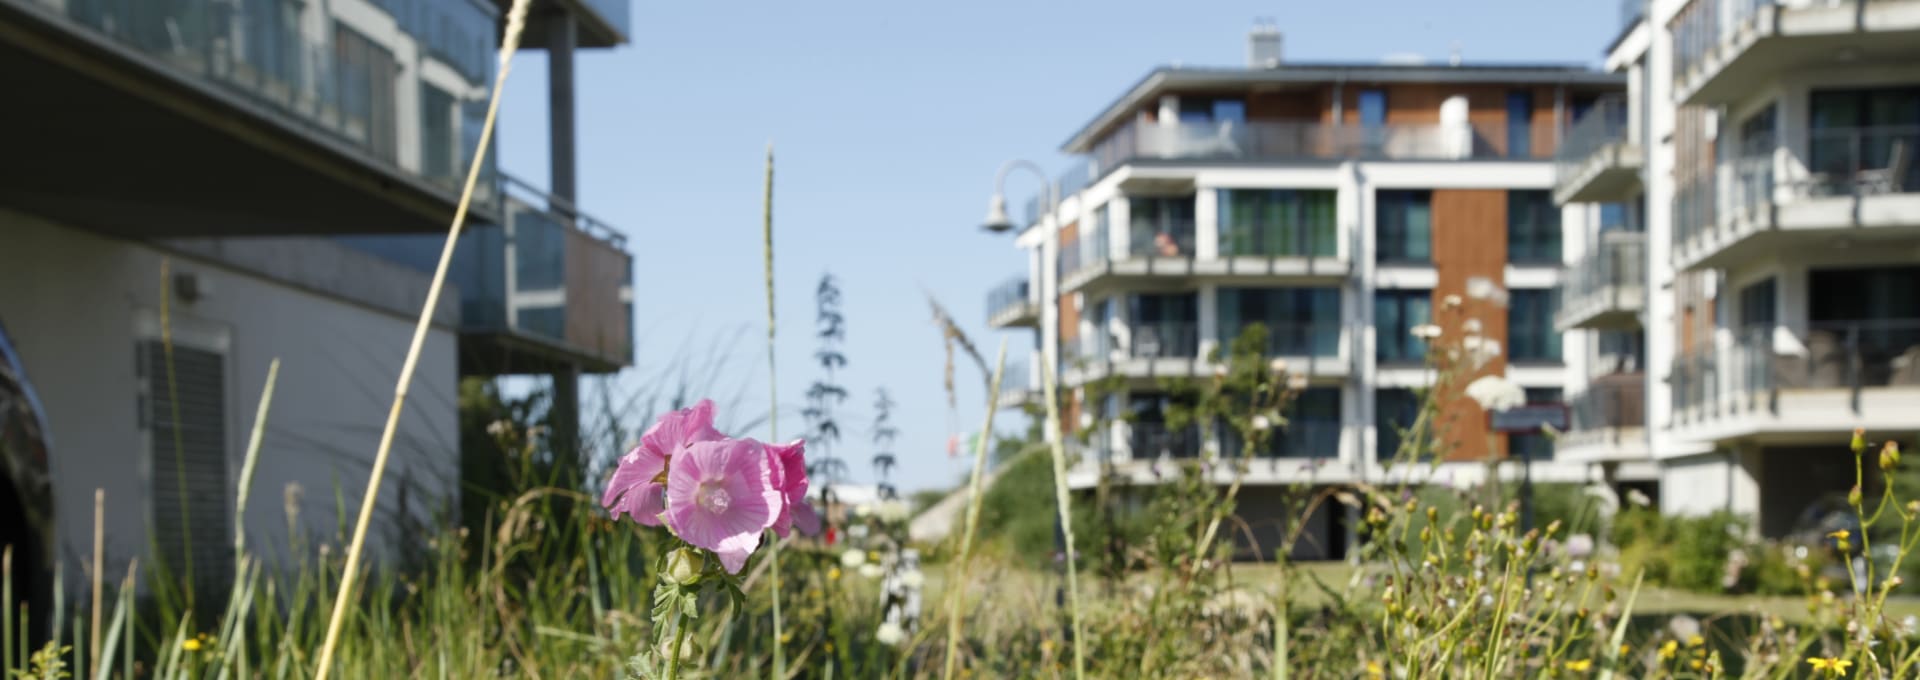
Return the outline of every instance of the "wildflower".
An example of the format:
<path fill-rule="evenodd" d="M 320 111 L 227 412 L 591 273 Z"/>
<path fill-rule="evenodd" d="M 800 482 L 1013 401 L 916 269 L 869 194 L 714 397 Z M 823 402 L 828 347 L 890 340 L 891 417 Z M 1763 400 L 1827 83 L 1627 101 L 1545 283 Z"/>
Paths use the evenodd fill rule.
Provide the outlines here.
<path fill-rule="evenodd" d="M 850 569 L 859 567 L 866 562 L 866 556 L 865 552 L 855 549 L 850 549 L 842 553 L 840 560 L 842 566 Z"/>
<path fill-rule="evenodd" d="M 1688 646 L 1693 648 L 1702 647 L 1705 643 L 1705 639 L 1700 635 L 1696 634 L 1689 637 L 1687 643 Z"/>
<path fill-rule="evenodd" d="M 1853 432 L 1850 444 L 1850 448 L 1856 456 L 1862 455 L 1867 447 L 1867 443 L 1865 439 L 1864 428 L 1856 428 Z"/>
<path fill-rule="evenodd" d="M 181 648 L 186 651 L 191 652 L 196 652 L 202 650 L 202 641 L 198 638 L 188 638 L 181 643 Z"/>
<path fill-rule="evenodd" d="M 1618 652 L 1620 656 L 1624 656 L 1628 655 L 1631 651 L 1631 645 L 1622 643 L 1619 647 Z"/>
<path fill-rule="evenodd" d="M 1848 504 L 1857 507 L 1863 502 L 1863 493 L 1859 485 L 1855 485 L 1850 490 L 1847 497 Z"/>
<path fill-rule="evenodd" d="M 788 536 L 791 529 L 797 526 L 803 535 L 819 534 L 821 518 L 805 498 L 809 485 L 804 456 L 804 440 L 796 440 L 784 445 L 764 445 L 773 470 L 773 482 L 783 497 L 772 529 L 782 538 Z"/>
<path fill-rule="evenodd" d="M 1461 296 L 1457 294 L 1448 294 L 1443 299 L 1443 307 L 1450 308 L 1459 308 L 1463 303 Z"/>
<path fill-rule="evenodd" d="M 1508 293 L 1488 277 L 1470 277 L 1466 283 L 1466 289 L 1468 297 L 1485 301 L 1504 307 L 1508 300 Z"/>
<path fill-rule="evenodd" d="M 490 422 L 486 427 L 486 432 L 491 436 L 497 438 L 504 438 L 508 433 L 512 431 L 513 424 L 506 420 L 503 419 Z"/>
<path fill-rule="evenodd" d="M 1468 318 L 1463 321 L 1461 326 L 1462 332 L 1470 336 L 1476 335 L 1482 332 L 1483 328 L 1482 322 L 1477 318 Z M 1448 296 L 1456 298 L 1458 296 Z"/>
<path fill-rule="evenodd" d="M 837 580 L 841 578 L 842 574 L 840 567 L 831 567 L 827 573 L 828 580 Z"/>
<path fill-rule="evenodd" d="M 1480 378 L 1469 384 L 1465 390 L 1466 394 L 1487 411 L 1504 411 L 1526 404 L 1525 392 L 1518 386 L 1500 376 L 1489 375 Z"/>
<path fill-rule="evenodd" d="M 1568 671 L 1575 672 L 1585 672 L 1591 669 L 1593 663 L 1588 659 L 1581 659 L 1577 660 L 1570 660 L 1565 662 L 1565 666 Z"/>
<path fill-rule="evenodd" d="M 885 574 L 885 570 L 882 566 L 872 563 L 868 563 L 859 566 L 859 573 L 862 577 L 871 579 L 878 578 Z"/>
<path fill-rule="evenodd" d="M 873 513 L 873 506 L 870 504 L 862 503 L 854 507 L 854 513 L 856 517 L 863 518 L 870 517 Z"/>
<path fill-rule="evenodd" d="M 886 622 L 880 625 L 876 631 L 875 636 L 876 641 L 889 646 L 896 646 L 905 640 L 906 635 L 904 630 L 898 623 Z"/>
<path fill-rule="evenodd" d="M 905 521 L 909 517 L 911 510 L 905 502 L 897 500 L 882 500 L 874 507 L 874 516 L 885 522 L 898 522 Z"/>
<path fill-rule="evenodd" d="M 602 503 L 616 519 L 623 513 L 644 525 L 659 526 L 661 513 L 666 510 L 666 491 L 672 459 L 696 443 L 722 440 L 723 436 L 713 428 L 713 402 L 704 399 L 692 407 L 665 414 L 641 436 L 641 443 L 622 457 L 603 494 Z"/>
<path fill-rule="evenodd" d="M 1893 471 L 1899 464 L 1901 456 L 1898 444 L 1893 441 L 1887 441 L 1880 454 L 1879 460 L 1882 471 Z"/>
<path fill-rule="evenodd" d="M 917 569 L 910 569 L 899 573 L 896 577 L 900 585 L 906 588 L 913 589 L 919 589 L 923 587 L 925 581 L 923 573 Z"/>
<path fill-rule="evenodd" d="M 1813 670 L 1821 673 L 1830 678 L 1835 677 L 1845 677 L 1849 668 L 1853 663 L 1849 660 L 1831 657 L 1825 658 L 1813 657 L 1807 659 L 1807 663 L 1811 666 Z"/>
<path fill-rule="evenodd" d="M 678 537 L 692 545 L 715 552 L 728 572 L 737 574 L 760 541 L 762 532 L 774 525 L 785 496 L 774 485 L 772 466 L 763 444 L 750 439 L 697 442 L 674 457 L 666 493 L 666 523 Z"/>
<path fill-rule="evenodd" d="M 1413 327 L 1410 332 L 1414 337 L 1424 339 L 1434 339 L 1438 338 L 1442 335 L 1442 331 L 1438 325 L 1430 324 L 1421 324 Z"/>
<path fill-rule="evenodd" d="M 1301 391 L 1306 389 L 1308 385 L 1308 380 L 1307 376 L 1299 374 L 1294 374 L 1289 376 L 1287 386 L 1289 390 L 1296 391 Z"/>
<path fill-rule="evenodd" d="M 1840 529 L 1826 535 L 1829 537 L 1835 539 L 1836 548 L 1844 552 L 1850 550 L 1850 538 L 1851 532 L 1846 529 Z"/>
<path fill-rule="evenodd" d="M 1257 431 L 1264 431 L 1270 429 L 1271 425 L 1271 421 L 1264 415 L 1257 415 L 1252 418 L 1251 424 L 1253 429 Z"/>
<path fill-rule="evenodd" d="M 668 582 L 684 586 L 694 585 L 700 579 L 704 566 L 704 559 L 699 552 L 686 548 L 679 548 L 668 555 L 664 577 Z"/>
<path fill-rule="evenodd" d="M 1368 677 L 1380 678 L 1385 676 L 1385 671 L 1383 665 L 1378 660 L 1371 660 L 1366 663 L 1365 669 Z"/>
<path fill-rule="evenodd" d="M 1286 372 L 1288 367 L 1287 361 L 1283 358 L 1275 358 L 1270 361 L 1269 367 L 1272 373 L 1277 374 L 1281 374 Z"/>
<path fill-rule="evenodd" d="M 1678 648 L 1678 641 L 1674 640 L 1668 640 L 1659 647 L 1659 658 L 1663 660 L 1671 660 L 1676 656 Z"/>

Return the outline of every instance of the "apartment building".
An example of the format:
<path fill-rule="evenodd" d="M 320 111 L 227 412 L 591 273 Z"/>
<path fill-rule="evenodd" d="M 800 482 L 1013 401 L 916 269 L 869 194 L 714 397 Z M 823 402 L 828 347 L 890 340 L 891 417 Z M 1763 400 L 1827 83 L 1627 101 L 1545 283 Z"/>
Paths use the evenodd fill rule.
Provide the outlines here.
<path fill-rule="evenodd" d="M 1660 463 L 1664 511 L 1693 514 L 1725 509 L 1748 515 L 1765 537 L 1789 533 L 1809 514 L 1834 505 L 1854 483 L 1853 460 L 1844 447 L 1854 427 L 1912 446 L 1920 417 L 1920 163 L 1920 1 L 1888 0 L 1632 0 L 1622 5 L 1623 30 L 1607 51 L 1606 70 L 1627 78 L 1627 93 L 1577 122 L 1556 176 L 1555 198 L 1571 210 L 1611 214 L 1578 240 L 1587 249 L 1567 286 L 1558 324 L 1563 330 L 1588 332 L 1642 360 L 1574 377 L 1587 401 L 1579 448 L 1597 456 L 1633 456 L 1644 450 Z"/>
<path fill-rule="evenodd" d="M 60 564 L 75 585 L 92 553 L 96 488 L 104 491 L 105 578 L 113 581 L 133 557 L 192 570 L 201 592 L 223 592 L 233 569 L 233 535 L 242 522 L 255 550 L 281 560 L 295 531 L 329 542 L 338 514 L 354 512 L 428 283 L 480 133 L 507 0 L 0 0 L 0 89 L 13 94 L 0 119 L 0 314 L 43 409 L 52 507 L 3 514 L 9 523 L 50 516 L 50 522 L 23 530 L 42 539 L 40 570 Z M 458 380 L 463 376 L 552 374 L 564 407 L 579 373 L 611 372 L 631 363 L 630 257 L 621 234 L 574 205 L 572 65 L 575 49 L 610 48 L 627 40 L 626 0 L 538 0 L 525 47 L 549 51 L 554 169 L 549 194 L 488 165 L 418 367 L 371 542 L 378 555 L 417 542 L 418 531 L 454 519 L 461 472 Z M 249 507 L 234 513 L 241 463 L 270 363 L 282 362 Z"/>
<path fill-rule="evenodd" d="M 1211 375 L 1210 355 L 1254 322 L 1269 328 L 1268 353 L 1308 379 L 1282 430 L 1248 470 L 1240 508 L 1264 551 L 1277 543 L 1280 494 L 1291 487 L 1334 487 L 1413 473 L 1386 465 L 1433 375 L 1423 364 L 1428 345 L 1409 331 L 1420 324 L 1443 322 L 1447 333 L 1460 333 L 1459 320 L 1440 312 L 1449 296 L 1466 296 L 1470 280 L 1485 279 L 1508 290 L 1507 306 L 1479 312 L 1483 333 L 1506 349 L 1488 368 L 1523 386 L 1532 403 L 1566 402 L 1570 375 L 1587 373 L 1594 348 L 1585 334 L 1564 336 L 1556 330 L 1557 282 L 1582 253 L 1572 242 L 1595 228 L 1596 211 L 1555 204 L 1555 154 L 1576 118 L 1624 93 L 1626 77 L 1574 66 L 1519 64 L 1328 64 L 1279 61 L 1276 32 L 1255 31 L 1248 68 L 1159 68 L 1103 108 L 1062 147 L 1080 158 L 1056 183 L 1060 201 L 1030 208 L 1033 219 L 1017 236 L 1028 271 L 989 294 L 990 323 L 999 328 L 1033 327 L 1040 356 L 1052 349 L 1068 390 L 1068 426 L 1110 422 L 1070 477 L 1078 488 L 1095 484 L 1103 463 L 1136 483 L 1154 483 L 1170 461 L 1238 452 L 1238 443 L 1166 426 L 1163 378 Z M 1529 460 L 1535 481 L 1652 480 L 1651 464 L 1563 458 L 1545 436 L 1492 434 L 1476 406 L 1457 399 L 1447 403 L 1446 459 L 1434 481 L 1468 484 L 1483 477 L 1488 459 Z M 1330 509 L 1315 514 L 1297 557 L 1338 557 L 1350 541 L 1351 520 Z M 1124 389 L 1090 404 L 1084 386 L 1117 375 Z M 1523 466 L 1507 463 L 1500 474 L 1517 477 Z"/>

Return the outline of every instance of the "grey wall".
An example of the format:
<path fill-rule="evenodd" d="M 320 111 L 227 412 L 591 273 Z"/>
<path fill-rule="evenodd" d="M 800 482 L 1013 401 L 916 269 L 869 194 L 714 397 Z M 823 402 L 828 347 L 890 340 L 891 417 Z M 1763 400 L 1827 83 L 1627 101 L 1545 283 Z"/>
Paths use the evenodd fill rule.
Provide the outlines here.
<path fill-rule="evenodd" d="M 196 303 L 172 302 L 172 332 L 177 343 L 224 350 L 228 476 L 236 482 L 270 360 L 280 357 L 282 365 L 245 523 L 251 545 L 271 559 L 283 559 L 290 542 L 287 488 L 299 486 L 298 523 L 313 544 L 337 545 L 335 489 L 345 498 L 348 513 L 356 512 L 414 322 L 413 317 L 282 283 L 226 265 L 0 210 L 0 310 L 45 406 L 51 431 L 57 543 L 71 580 L 91 550 L 94 488 L 106 490 L 107 578 L 119 578 L 129 558 L 147 553 L 150 507 L 147 435 L 137 419 L 135 341 L 157 336 L 161 261 L 170 255 L 172 271 L 196 273 L 209 292 Z M 429 334 L 399 431 L 370 544 L 389 556 L 399 541 L 425 542 L 420 533 L 401 531 L 412 522 L 429 522 L 454 508 L 458 481 L 457 337 L 447 326 L 435 326 Z M 343 261 L 334 264 L 383 280 L 356 283 L 410 288 L 424 286 L 424 277 L 402 268 Z M 345 249 L 315 249 L 313 257 L 368 257 Z M 231 536 L 196 538 L 231 543 Z"/>

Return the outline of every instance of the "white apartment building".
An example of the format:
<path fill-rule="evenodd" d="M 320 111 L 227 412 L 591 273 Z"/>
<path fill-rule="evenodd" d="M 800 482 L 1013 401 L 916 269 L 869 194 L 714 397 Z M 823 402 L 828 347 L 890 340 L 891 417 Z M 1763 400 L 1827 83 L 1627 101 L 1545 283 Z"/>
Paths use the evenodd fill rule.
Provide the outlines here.
<path fill-rule="evenodd" d="M 1162 461 L 1214 457 L 1239 445 L 1165 426 L 1163 377 L 1211 375 L 1210 354 L 1255 321 L 1269 328 L 1268 352 L 1308 378 L 1308 387 L 1286 415 L 1290 422 L 1248 471 L 1239 510 L 1265 552 L 1278 541 L 1280 493 L 1289 487 L 1337 486 L 1409 473 L 1383 465 L 1414 416 L 1417 390 L 1431 384 L 1424 342 L 1408 332 L 1416 325 L 1440 321 L 1450 334 L 1461 329 L 1439 312 L 1445 296 L 1465 294 L 1468 280 L 1485 277 L 1509 290 L 1509 304 L 1480 321 L 1506 351 L 1491 369 L 1526 388 L 1530 402 L 1562 403 L 1602 354 L 1590 334 L 1557 332 L 1555 287 L 1601 216 L 1593 209 L 1555 205 L 1555 155 L 1578 115 L 1622 96 L 1626 76 L 1565 65 L 1410 65 L 1293 63 L 1278 60 L 1277 34 L 1258 30 L 1248 68 L 1159 68 L 1123 93 L 1069 139 L 1062 150 L 1083 158 L 1057 181 L 1059 203 L 1034 206 L 1015 243 L 1026 254 L 1026 273 L 989 294 L 989 322 L 997 328 L 1037 328 L 1027 388 L 1037 387 L 1040 356 L 1060 356 L 1069 429 L 1102 420 L 1110 423 L 1069 477 L 1077 488 L 1096 484 L 1103 460 L 1134 483 L 1152 483 L 1168 470 Z M 1561 455 L 1543 435 L 1489 435 L 1484 415 L 1450 402 L 1449 453 L 1436 481 L 1470 483 L 1484 475 L 1488 456 L 1531 460 L 1531 476 L 1539 482 L 1650 482 L 1657 472 L 1647 460 Z M 1351 540 L 1349 519 L 1328 509 L 1316 514 L 1297 557 L 1335 558 Z M 1126 387 L 1099 403 L 1087 403 L 1086 384 L 1118 375 Z M 1517 478 L 1523 466 L 1509 461 L 1501 474 Z"/>
<path fill-rule="evenodd" d="M 1607 52 L 1606 70 L 1626 77 L 1626 96 L 1595 109 L 1575 126 L 1555 180 L 1555 197 L 1573 212 L 1611 215 L 1570 239 L 1570 253 L 1580 252 L 1556 325 L 1570 336 L 1585 333 L 1630 359 L 1573 375 L 1569 390 L 1588 397 L 1561 452 L 1603 460 L 1650 456 L 1660 464 L 1662 510 L 1689 515 L 1727 509 L 1750 516 L 1761 536 L 1788 534 L 1807 512 L 1840 499 L 1854 483 L 1854 463 L 1845 446 L 1854 427 L 1911 446 L 1920 427 L 1920 163 L 1920 2 L 1903 0 L 1633 0 L 1623 6 L 1623 31 Z"/>

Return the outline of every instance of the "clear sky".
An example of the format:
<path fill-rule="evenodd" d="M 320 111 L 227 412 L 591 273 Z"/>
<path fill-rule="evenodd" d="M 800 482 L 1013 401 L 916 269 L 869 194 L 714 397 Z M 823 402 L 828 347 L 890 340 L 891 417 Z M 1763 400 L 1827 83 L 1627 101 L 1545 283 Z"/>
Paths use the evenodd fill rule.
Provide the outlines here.
<path fill-rule="evenodd" d="M 1033 347 L 1032 331 L 993 333 L 983 321 L 988 288 L 1025 269 L 1009 237 L 980 231 L 994 174 L 1005 159 L 1030 158 L 1056 174 L 1067 159 L 1057 149 L 1068 136 L 1157 65 L 1242 66 L 1246 34 L 1255 17 L 1269 17 L 1281 27 L 1286 60 L 1376 62 L 1388 55 L 1413 53 L 1442 64 L 1457 45 L 1463 60 L 1596 63 L 1620 26 L 1616 0 L 1349 0 L 1333 2 L 760 2 L 636 2 L 630 45 L 578 55 L 580 198 L 584 210 L 625 230 L 635 258 L 634 304 L 639 367 L 621 388 L 636 391 L 643 376 L 715 347 L 735 347 L 716 392 L 733 394 L 746 384 L 746 406 L 731 421 L 755 420 L 767 410 L 760 230 L 763 152 L 771 140 L 778 155 L 775 208 L 782 436 L 797 434 L 805 389 L 815 377 L 812 291 L 824 271 L 842 281 L 850 363 L 841 380 L 854 394 L 843 410 L 844 450 L 856 482 L 870 478 L 868 436 L 873 390 L 885 385 L 895 397 L 901 466 L 894 479 L 904 490 L 951 485 L 965 470 L 945 452 L 949 434 L 979 429 L 985 391 L 975 370 L 960 365 L 958 416 L 950 416 L 942 388 L 943 350 L 923 295 L 929 292 L 945 303 L 987 352 L 1007 338 L 1010 357 L 1025 360 Z M 543 187 L 548 178 L 545 53 L 527 50 L 516 59 L 502 114 L 502 168 Z M 1016 217 L 1038 181 L 1020 173 L 1008 181 Z M 1023 417 L 1003 411 L 1003 431 L 1024 426 Z"/>

